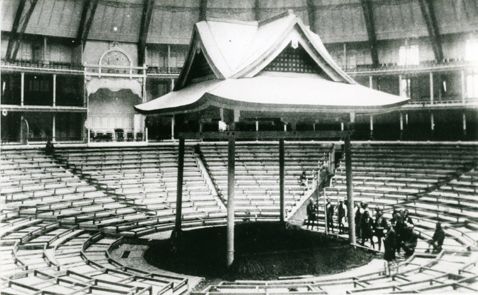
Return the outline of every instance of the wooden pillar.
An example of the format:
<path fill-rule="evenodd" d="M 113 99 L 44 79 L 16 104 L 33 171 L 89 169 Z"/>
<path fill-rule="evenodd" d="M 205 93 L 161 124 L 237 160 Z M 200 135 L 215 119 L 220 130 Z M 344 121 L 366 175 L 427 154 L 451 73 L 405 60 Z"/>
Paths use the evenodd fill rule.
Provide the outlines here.
<path fill-rule="evenodd" d="M 430 112 L 430 130 L 433 131 L 434 131 L 435 127 L 435 123 L 434 116 L 433 112 Z"/>
<path fill-rule="evenodd" d="M 373 90 L 373 76 L 369 76 L 369 88 L 372 88 Z"/>
<path fill-rule="evenodd" d="M 347 68 L 347 47 L 345 42 L 343 45 L 343 69 L 346 70 Z"/>
<path fill-rule="evenodd" d="M 434 83 L 433 74 L 431 71 L 429 74 L 430 93 L 430 104 L 434 104 Z"/>
<path fill-rule="evenodd" d="M 176 138 L 174 137 L 175 133 L 174 135 L 175 131 L 174 133 L 175 127 L 175 118 L 174 114 L 171 118 L 171 139 L 173 140 Z"/>
<path fill-rule="evenodd" d="M 175 231 L 177 233 L 181 231 L 182 221 L 182 200 L 183 182 L 184 162 L 185 142 L 184 138 L 179 139 L 178 159 L 177 182 L 177 193 L 176 208 Z"/>
<path fill-rule="evenodd" d="M 467 131 L 467 126 L 466 115 L 465 111 L 463 111 L 462 116 L 462 122 L 463 134 L 466 135 Z"/>
<path fill-rule="evenodd" d="M 285 180 L 284 182 L 285 173 L 284 169 L 285 163 L 284 156 L 285 152 L 284 143 L 284 139 L 280 139 L 279 142 L 279 188 L 280 196 L 279 194 L 280 200 L 280 222 L 284 222 L 285 220 L 285 194 L 284 196 L 285 190 Z"/>
<path fill-rule="evenodd" d="M 21 99 L 20 105 L 23 106 L 24 104 L 24 99 L 25 83 L 25 74 L 23 71 L 21 74 L 21 84 L 20 101 Z"/>
<path fill-rule="evenodd" d="M 57 106 L 56 105 L 56 91 L 57 85 L 56 81 L 57 75 L 55 74 L 53 74 L 53 97 L 52 99 L 53 103 L 53 107 Z"/>
<path fill-rule="evenodd" d="M 55 142 L 56 140 L 56 113 L 52 113 L 52 139 L 51 137 L 52 142 Z"/>
<path fill-rule="evenodd" d="M 370 115 L 369 130 L 369 139 L 373 139 L 374 122 L 374 120 L 373 115 Z"/>
<path fill-rule="evenodd" d="M 400 111 L 399 117 L 400 121 L 400 130 L 402 133 L 403 129 L 403 115 Z"/>
<path fill-rule="evenodd" d="M 234 243 L 235 209 L 234 204 L 235 182 L 235 140 L 234 136 L 230 136 L 228 142 L 228 188 L 227 211 L 227 267 L 231 266 L 234 260 Z"/>
<path fill-rule="evenodd" d="M 171 80 L 170 87 L 170 92 L 174 90 L 175 85 L 175 81 L 173 77 Z"/>
<path fill-rule="evenodd" d="M 345 149 L 345 155 L 346 177 L 347 199 L 348 214 L 349 234 L 349 240 L 351 244 L 356 244 L 354 210 L 353 186 L 352 179 L 352 163 L 351 146 L 349 128 L 348 132 L 345 137 L 344 145 Z"/>
<path fill-rule="evenodd" d="M 167 46 L 167 73 L 171 73 L 171 49 L 169 43 Z"/>

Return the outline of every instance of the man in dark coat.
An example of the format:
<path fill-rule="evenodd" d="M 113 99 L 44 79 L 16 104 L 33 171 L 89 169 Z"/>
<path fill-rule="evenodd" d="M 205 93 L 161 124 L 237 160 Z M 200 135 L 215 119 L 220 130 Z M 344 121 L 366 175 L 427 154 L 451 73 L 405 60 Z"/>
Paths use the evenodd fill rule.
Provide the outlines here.
<path fill-rule="evenodd" d="M 316 215 L 314 202 L 313 200 L 309 200 L 309 202 L 306 208 L 307 218 L 307 224 L 306 228 L 308 229 L 311 225 L 313 230 L 313 221 L 314 223 L 316 219 Z"/>
<path fill-rule="evenodd" d="M 427 250 L 426 249 L 426 253 L 430 253 L 430 247 L 433 247 L 433 252 L 436 253 L 441 252 L 445 237 L 445 233 L 441 226 L 441 222 L 437 222 L 435 231 L 431 240 L 428 241 L 429 246 Z"/>
<path fill-rule="evenodd" d="M 344 219 L 346 215 L 346 210 L 343 201 L 340 201 L 338 207 L 338 224 L 339 234 L 345 233 L 344 232 Z"/>
<path fill-rule="evenodd" d="M 374 249 L 373 232 L 373 222 L 368 210 L 364 210 L 364 211 L 361 218 L 361 234 L 362 239 L 361 244 L 364 245 L 366 240 L 370 240 L 370 244 Z"/>
<path fill-rule="evenodd" d="M 400 246 L 403 248 L 405 255 L 406 258 L 411 256 L 414 252 L 417 245 L 418 237 L 418 235 L 413 231 L 413 227 L 411 226 L 407 226 L 402 232 L 402 243 Z"/>
<path fill-rule="evenodd" d="M 327 221 L 327 232 L 332 231 L 333 234 L 334 230 L 334 226 L 333 222 L 334 208 L 335 210 L 333 203 L 332 205 L 329 199 L 327 199 L 326 207 Z"/>
<path fill-rule="evenodd" d="M 395 230 L 392 225 L 387 233 L 384 240 L 384 246 L 385 250 L 384 255 L 384 259 L 386 262 L 386 271 L 389 277 L 390 275 L 391 277 L 391 264 L 394 263 L 394 262 L 396 258 L 395 254 L 396 250 L 396 242 L 397 244 L 396 238 L 397 238 Z"/>
<path fill-rule="evenodd" d="M 361 227 L 362 209 L 362 204 L 361 202 L 355 204 L 354 215 L 355 226 L 356 236 L 357 238 L 361 237 Z"/>
<path fill-rule="evenodd" d="M 388 227 L 387 221 L 385 217 L 383 217 L 383 213 L 381 209 L 377 210 L 377 211 L 374 223 L 374 234 L 377 238 L 378 244 L 378 250 L 381 251 L 382 239 L 384 238 L 386 231 Z"/>

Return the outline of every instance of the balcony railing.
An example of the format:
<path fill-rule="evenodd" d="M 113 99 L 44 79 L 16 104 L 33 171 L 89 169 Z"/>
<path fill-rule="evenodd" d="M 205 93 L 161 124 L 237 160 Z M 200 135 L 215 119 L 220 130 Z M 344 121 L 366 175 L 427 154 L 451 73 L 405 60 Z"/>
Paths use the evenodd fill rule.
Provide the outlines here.
<path fill-rule="evenodd" d="M 77 64 L 65 62 L 58 62 L 52 61 L 46 62 L 42 61 L 20 60 L 10 62 L 3 59 L 2 58 L 1 63 L 2 69 L 13 69 L 26 70 L 45 71 L 49 72 L 54 71 L 82 72 L 84 68 L 81 64 Z"/>
<path fill-rule="evenodd" d="M 446 71 L 453 71 L 465 69 L 478 69 L 478 63 L 455 59 L 447 59 L 442 62 L 430 61 L 424 61 L 417 65 L 400 65 L 393 63 L 388 63 L 375 67 L 372 65 L 360 65 L 344 67 L 341 65 L 347 73 L 353 76 L 384 75 L 424 73 Z M 179 67 L 172 67 L 151 65 L 146 67 L 133 67 L 126 69 L 121 73 L 113 66 L 103 66 L 100 71 L 100 66 L 87 64 L 86 67 L 87 72 L 96 75 L 100 72 L 106 76 L 113 76 L 116 74 L 122 74 L 119 76 L 127 76 L 131 75 L 135 76 L 144 74 L 154 77 L 177 78 L 183 68 Z M 52 72 L 59 72 L 82 73 L 85 69 L 84 65 L 65 62 L 56 62 L 52 61 L 48 62 L 35 62 L 27 60 L 21 60 L 10 62 L 2 59 L 1 62 L 2 69 L 21 71 Z"/>

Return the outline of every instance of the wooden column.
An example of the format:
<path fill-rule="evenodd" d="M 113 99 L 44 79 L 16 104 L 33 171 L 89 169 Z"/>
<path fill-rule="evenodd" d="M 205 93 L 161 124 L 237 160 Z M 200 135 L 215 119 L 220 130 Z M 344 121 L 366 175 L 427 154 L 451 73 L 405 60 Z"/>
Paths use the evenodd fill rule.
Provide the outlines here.
<path fill-rule="evenodd" d="M 183 182 L 184 162 L 185 142 L 184 138 L 179 139 L 178 159 L 177 182 L 177 191 L 176 210 L 175 229 L 176 233 L 181 232 L 182 220 L 182 200 Z"/>
<path fill-rule="evenodd" d="M 434 116 L 433 112 L 430 112 L 430 130 L 433 131 L 434 131 L 435 127 L 435 123 Z"/>
<path fill-rule="evenodd" d="M 53 98 L 52 96 L 53 103 L 53 107 L 57 106 L 56 105 L 56 98 L 57 82 L 56 84 L 57 79 L 57 75 L 55 74 L 53 74 Z"/>
<path fill-rule="evenodd" d="M 467 133 L 467 122 L 466 115 L 465 111 L 463 111 L 462 116 L 462 121 L 463 135 L 466 135 Z"/>
<path fill-rule="evenodd" d="M 429 74 L 430 96 L 430 104 L 433 104 L 434 102 L 434 83 L 433 74 L 431 71 Z"/>
<path fill-rule="evenodd" d="M 52 139 L 51 137 L 52 142 L 56 142 L 56 113 L 53 113 L 52 116 Z"/>
<path fill-rule="evenodd" d="M 403 125 L 404 127 L 403 122 L 403 115 L 400 111 L 399 117 L 400 123 L 400 132 L 404 131 L 403 130 Z"/>
<path fill-rule="evenodd" d="M 344 143 L 345 147 L 345 155 L 346 177 L 347 199 L 349 227 L 349 240 L 351 244 L 356 244 L 354 210 L 353 186 L 352 179 L 352 162 L 351 149 L 350 134 L 348 133 L 346 134 Z"/>
<path fill-rule="evenodd" d="M 370 133 L 370 138 L 374 137 L 373 136 L 374 124 L 374 120 L 373 115 L 370 115 L 370 121 L 369 125 Z"/>
<path fill-rule="evenodd" d="M 284 194 L 285 190 L 285 184 L 284 180 L 285 174 L 284 168 L 285 164 L 284 157 L 285 152 L 284 143 L 284 139 L 280 139 L 279 142 L 279 188 L 280 196 L 279 194 L 280 200 L 280 222 L 284 222 L 285 220 L 285 198 Z"/>
<path fill-rule="evenodd" d="M 230 267 L 234 260 L 234 237 L 235 215 L 234 199 L 235 187 L 235 138 L 231 135 L 228 140 L 228 188 L 227 211 L 227 266 Z"/>
<path fill-rule="evenodd" d="M 171 139 L 173 140 L 175 139 L 174 135 L 176 134 L 174 134 L 175 126 L 175 118 L 174 114 L 171 118 Z"/>
<path fill-rule="evenodd" d="M 25 74 L 23 71 L 21 74 L 21 83 L 20 100 L 21 100 L 20 105 L 23 106 L 24 104 L 24 100 L 25 84 Z"/>
<path fill-rule="evenodd" d="M 171 49 L 169 43 L 167 46 L 167 73 L 171 73 Z"/>

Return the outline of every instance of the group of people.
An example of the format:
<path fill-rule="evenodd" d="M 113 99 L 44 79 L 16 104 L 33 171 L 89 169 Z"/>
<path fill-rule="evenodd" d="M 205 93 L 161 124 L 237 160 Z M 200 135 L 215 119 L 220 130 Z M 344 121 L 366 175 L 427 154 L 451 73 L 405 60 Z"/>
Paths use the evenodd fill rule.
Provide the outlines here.
<path fill-rule="evenodd" d="M 392 217 L 389 221 L 384 216 L 382 209 L 376 207 L 373 218 L 367 203 L 359 202 L 354 205 L 354 216 L 356 237 L 359 244 L 364 245 L 367 241 L 374 250 L 376 241 L 379 251 L 381 251 L 383 241 L 384 249 L 384 258 L 387 262 L 387 269 L 390 274 L 390 264 L 395 261 L 397 254 L 400 255 L 402 250 L 405 257 L 410 257 L 415 251 L 418 239 L 418 235 L 414 228 L 414 222 L 407 209 L 403 210 L 393 210 Z M 326 231 L 334 233 L 335 224 L 334 216 L 337 215 L 337 225 L 339 234 L 345 233 L 345 228 L 344 224 L 347 219 L 347 207 L 345 201 L 339 201 L 337 205 L 332 204 L 328 198 L 325 205 L 326 225 Z M 445 235 L 440 223 L 438 221 L 432 239 L 428 241 L 429 246 L 427 252 L 433 251 L 435 253 L 440 252 L 444 241 Z M 318 206 L 312 199 L 307 206 L 307 214 L 309 221 L 317 221 L 317 216 Z"/>

